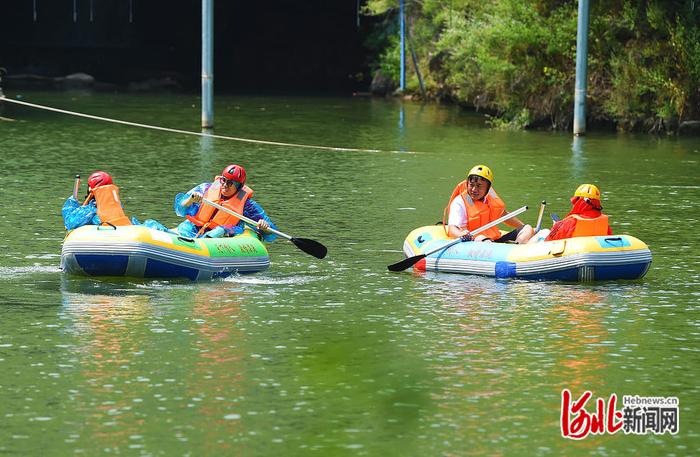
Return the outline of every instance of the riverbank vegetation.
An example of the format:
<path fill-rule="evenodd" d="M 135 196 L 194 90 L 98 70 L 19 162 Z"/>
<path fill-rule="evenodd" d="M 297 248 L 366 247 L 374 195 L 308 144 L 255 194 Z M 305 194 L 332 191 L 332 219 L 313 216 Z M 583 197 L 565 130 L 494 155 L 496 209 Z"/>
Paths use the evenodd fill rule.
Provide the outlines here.
<path fill-rule="evenodd" d="M 406 0 L 405 10 L 407 35 L 406 56 L 407 79 L 405 91 L 418 97 L 453 102 L 488 113 L 494 126 L 505 128 L 536 128 L 569 129 L 572 123 L 574 90 L 578 1 L 574 0 Z M 697 124 L 700 119 L 700 2 L 693 0 L 611 0 L 591 3 L 589 34 L 587 121 L 590 127 L 615 127 L 620 130 L 674 133 Z M 399 79 L 400 45 L 398 29 L 398 0 L 368 0 L 365 9 L 366 14 L 385 17 L 368 41 L 376 56 L 374 67 L 380 74 L 397 84 Z"/>

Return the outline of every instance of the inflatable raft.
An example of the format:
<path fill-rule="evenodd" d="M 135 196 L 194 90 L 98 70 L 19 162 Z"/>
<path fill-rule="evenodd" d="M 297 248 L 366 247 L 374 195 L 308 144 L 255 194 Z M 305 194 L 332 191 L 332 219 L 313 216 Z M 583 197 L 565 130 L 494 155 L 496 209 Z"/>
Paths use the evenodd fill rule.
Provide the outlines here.
<path fill-rule="evenodd" d="M 68 233 L 63 243 L 61 258 L 61 267 L 64 272 L 96 276 L 126 276 L 144 278 L 187 278 L 193 280 L 204 280 L 228 276 L 234 273 L 252 273 L 268 269 L 270 262 L 269 255 L 263 243 L 250 230 L 236 237 L 224 238 L 204 238 L 190 239 L 140 226 L 83 226 Z"/>
<path fill-rule="evenodd" d="M 535 242 L 523 245 L 485 242 L 463 242 L 428 256 L 416 263 L 413 268 L 420 271 L 435 271 L 492 276 L 499 278 L 519 278 L 541 280 L 587 281 L 605 280 L 636 279 L 643 277 L 650 267 L 652 256 L 646 244 L 638 239 L 628 235 L 613 235 L 570 238 L 563 240 Z M 403 250 L 407 257 L 417 256 L 455 240 L 448 238 L 442 225 L 416 228 L 406 237 Z"/>

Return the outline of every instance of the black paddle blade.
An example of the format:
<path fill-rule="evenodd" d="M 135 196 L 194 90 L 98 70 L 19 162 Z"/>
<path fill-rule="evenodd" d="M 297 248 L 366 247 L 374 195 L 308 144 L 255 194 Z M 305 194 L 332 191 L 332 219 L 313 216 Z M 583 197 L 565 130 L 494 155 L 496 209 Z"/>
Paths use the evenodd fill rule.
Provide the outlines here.
<path fill-rule="evenodd" d="M 322 259 L 327 255 L 327 248 L 322 244 L 314 240 L 302 238 L 296 238 L 292 237 L 290 241 L 294 244 L 301 250 L 317 258 Z"/>
<path fill-rule="evenodd" d="M 396 272 L 403 271 L 412 266 L 422 259 L 426 257 L 425 253 L 416 256 L 410 257 L 403 260 L 394 264 L 387 266 L 388 270 Z"/>

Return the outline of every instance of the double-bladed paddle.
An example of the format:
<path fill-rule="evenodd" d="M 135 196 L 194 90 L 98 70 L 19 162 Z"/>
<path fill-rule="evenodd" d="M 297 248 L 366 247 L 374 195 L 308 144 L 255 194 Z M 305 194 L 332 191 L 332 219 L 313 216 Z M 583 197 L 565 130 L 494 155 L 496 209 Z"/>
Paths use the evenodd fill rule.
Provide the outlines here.
<path fill-rule="evenodd" d="M 422 259 L 436 252 L 450 248 L 452 246 L 462 242 L 468 241 L 470 237 L 497 225 L 505 221 L 522 213 L 528 209 L 527 205 L 522 207 L 478 228 L 471 232 L 445 245 L 425 253 L 407 258 L 394 264 L 388 266 L 388 269 L 395 272 L 402 271 L 414 265 Z"/>
<path fill-rule="evenodd" d="M 322 259 L 327 255 L 327 248 L 322 244 L 314 240 L 302 238 L 293 237 L 272 228 L 269 228 L 265 230 L 282 237 L 290 241 L 301 250 L 317 258 Z M 257 222 L 238 213 L 222 206 L 203 197 L 201 201 L 215 208 L 237 217 L 244 222 L 254 227 L 257 225 Z"/>

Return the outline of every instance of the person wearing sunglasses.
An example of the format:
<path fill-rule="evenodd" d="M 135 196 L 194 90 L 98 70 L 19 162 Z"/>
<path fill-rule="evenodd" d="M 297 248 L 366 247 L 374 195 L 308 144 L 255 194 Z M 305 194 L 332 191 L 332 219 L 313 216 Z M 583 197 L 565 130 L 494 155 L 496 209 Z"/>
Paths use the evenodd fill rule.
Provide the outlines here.
<path fill-rule="evenodd" d="M 466 235 L 470 236 L 469 233 L 507 214 L 505 204 L 496 193 L 492 186 L 493 174 L 490 168 L 484 165 L 476 165 L 467 172 L 467 179 L 461 182 L 456 186 L 444 211 L 443 224 L 449 237 L 457 238 Z M 484 241 L 525 243 L 533 236 L 534 231 L 530 225 L 525 224 L 516 216 L 504 222 L 515 229 L 503 236 L 497 226 L 493 227 L 475 236 L 473 241 Z"/>
<path fill-rule="evenodd" d="M 276 228 L 261 206 L 251 198 L 253 194 L 253 190 L 245 184 L 247 175 L 244 168 L 240 165 L 232 164 L 225 167 L 220 176 L 216 176 L 213 181 L 200 184 L 186 193 L 178 193 L 175 198 L 174 208 L 177 215 L 187 219 L 177 226 L 177 231 L 181 236 L 192 238 L 205 236 L 214 238 L 218 237 L 233 236 L 243 233 L 245 224 L 237 217 L 206 204 L 202 202 L 203 198 L 216 203 L 237 213 L 257 221 L 256 229 L 263 240 L 269 242 L 275 239 L 276 235 L 265 231 L 269 228 Z"/>

